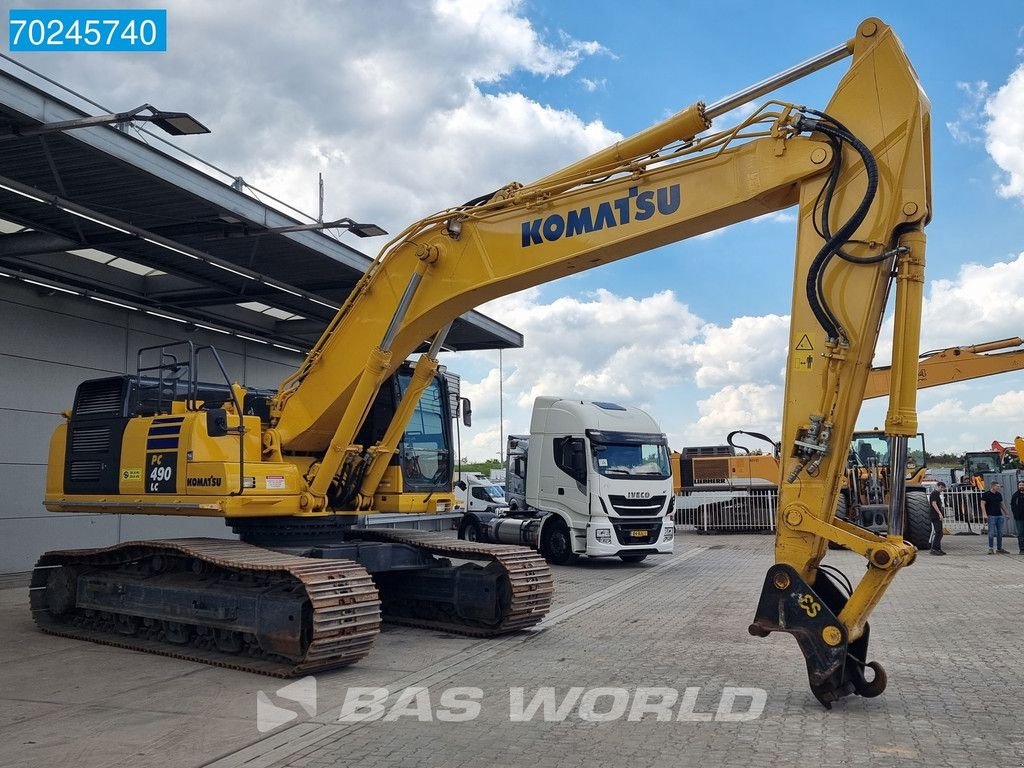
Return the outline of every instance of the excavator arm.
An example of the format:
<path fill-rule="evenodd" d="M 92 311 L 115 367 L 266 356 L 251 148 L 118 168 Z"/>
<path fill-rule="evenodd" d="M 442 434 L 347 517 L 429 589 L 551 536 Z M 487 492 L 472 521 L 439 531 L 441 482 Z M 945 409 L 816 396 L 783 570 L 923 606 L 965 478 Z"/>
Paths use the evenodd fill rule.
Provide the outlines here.
<path fill-rule="evenodd" d="M 921 389 L 1024 369 L 1024 339 L 1014 337 L 972 345 L 952 347 L 931 351 L 921 355 L 918 362 L 917 387 Z M 891 368 L 886 366 L 871 369 L 866 386 L 864 400 L 888 395 Z"/>
<path fill-rule="evenodd" d="M 923 228 L 930 216 L 929 105 L 895 34 L 881 20 L 867 19 L 850 41 L 773 79 L 707 108 L 698 103 L 664 122 L 528 186 L 512 184 L 495 193 L 412 224 L 384 249 L 297 373 L 286 382 L 273 406 L 274 424 L 264 438 L 265 455 L 272 458 L 284 451 L 316 452 L 323 458 L 310 468 L 310 513 L 321 509 L 342 468 L 362 447 L 352 443 L 382 380 L 428 339 L 435 352 L 443 342 L 443 329 L 457 316 L 488 300 L 795 204 L 800 206 L 782 445 L 783 472 L 775 565 L 768 574 L 752 632 L 786 631 L 796 636 L 806 657 L 812 691 L 826 705 L 846 694 L 877 695 L 885 685 L 881 668 L 867 663 L 868 616 L 899 569 L 913 561 L 916 550 L 902 539 L 902 493 L 894 493 L 891 533 L 883 538 L 835 519 L 836 499 L 845 475 L 846 451 L 863 398 L 887 297 L 896 278 L 896 317 L 886 433 L 896 437 L 893 461 L 903 467 L 907 437 L 916 433 L 917 362 L 925 249 Z M 847 56 L 853 61 L 828 105 L 821 111 L 770 101 L 736 128 L 707 134 L 711 119 L 777 86 Z M 867 558 L 869 567 L 856 588 L 830 578 L 820 567 L 828 541 L 836 541 Z M 383 443 L 368 454 L 386 456 L 394 447 Z M 369 504 L 371 488 L 363 485 L 358 504 Z"/>

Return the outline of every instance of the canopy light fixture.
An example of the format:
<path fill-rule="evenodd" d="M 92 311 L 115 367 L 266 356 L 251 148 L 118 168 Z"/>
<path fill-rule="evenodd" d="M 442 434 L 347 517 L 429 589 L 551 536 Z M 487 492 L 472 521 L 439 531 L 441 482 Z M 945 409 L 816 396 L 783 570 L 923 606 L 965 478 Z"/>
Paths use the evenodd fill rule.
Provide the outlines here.
<path fill-rule="evenodd" d="M 159 110 L 149 104 L 144 104 L 130 111 L 85 117 L 27 127 L 8 126 L 6 131 L 0 133 L 0 140 L 21 137 L 28 137 L 102 125 L 118 125 L 134 122 L 147 122 L 174 136 L 211 133 L 209 129 L 186 112 L 170 112 Z"/>
<path fill-rule="evenodd" d="M 309 231 L 320 231 L 328 229 L 345 229 L 362 238 L 382 236 L 389 233 L 376 224 L 356 222 L 349 218 L 342 218 L 336 220 L 306 224 L 299 224 L 251 231 L 247 230 L 229 233 L 225 237 L 249 237 Z"/>

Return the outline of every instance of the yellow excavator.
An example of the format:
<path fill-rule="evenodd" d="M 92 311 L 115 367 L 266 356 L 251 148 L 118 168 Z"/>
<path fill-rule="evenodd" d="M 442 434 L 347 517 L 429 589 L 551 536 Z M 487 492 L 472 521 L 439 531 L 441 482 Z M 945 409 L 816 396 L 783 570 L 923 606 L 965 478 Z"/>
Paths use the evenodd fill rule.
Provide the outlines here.
<path fill-rule="evenodd" d="M 365 655 L 382 618 L 488 636 L 536 624 L 551 604 L 552 577 L 544 561 L 528 548 L 459 541 L 429 533 L 359 530 L 354 523 L 385 508 L 421 513 L 434 509 L 451 479 L 436 358 L 452 320 L 488 300 L 790 206 L 799 205 L 782 448 L 781 512 L 775 551 L 750 631 L 792 633 L 803 651 L 812 692 L 826 706 L 846 695 L 877 696 L 887 681 L 880 665 L 868 660 L 869 616 L 896 574 L 916 558 L 897 514 L 888 536 L 877 535 L 835 518 L 835 508 L 889 290 L 895 288 L 894 360 L 885 430 L 893 441 L 893 467 L 905 466 L 907 438 L 916 434 L 916 375 L 925 257 L 924 227 L 931 215 L 929 104 L 894 31 L 874 17 L 861 23 L 850 41 L 712 104 L 695 103 L 671 118 L 526 186 L 515 183 L 410 225 L 384 248 L 298 369 L 273 393 L 248 392 L 236 385 L 206 385 L 197 373 L 200 357 L 216 368 L 210 348 L 154 349 L 136 376 L 85 382 L 51 443 L 45 505 L 54 512 L 204 515 L 226 518 L 241 540 L 136 541 L 104 549 L 46 553 L 34 573 L 30 607 L 44 631 L 279 675 L 293 675 L 350 663 Z M 794 80 L 849 57 L 851 61 L 828 104 L 820 109 L 770 99 L 731 128 L 711 130 L 711 121 Z M 865 557 L 868 566 L 856 587 L 821 565 L 831 540 Z M 427 348 L 410 370 L 404 360 L 423 345 Z M 594 458 L 586 436 L 580 462 Z M 567 474 L 550 478 L 553 484 L 578 482 Z M 903 510 L 902 493 L 896 492 L 892 508 Z M 448 557 L 476 561 L 453 567 Z"/>

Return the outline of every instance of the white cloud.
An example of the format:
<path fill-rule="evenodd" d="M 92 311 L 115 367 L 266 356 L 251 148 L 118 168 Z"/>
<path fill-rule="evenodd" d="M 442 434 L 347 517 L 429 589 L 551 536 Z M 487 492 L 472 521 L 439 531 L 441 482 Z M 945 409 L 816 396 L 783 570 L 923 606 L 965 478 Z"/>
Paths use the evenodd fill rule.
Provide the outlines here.
<path fill-rule="evenodd" d="M 578 297 L 566 296 L 544 303 L 537 288 L 483 304 L 481 311 L 522 331 L 526 347 L 503 352 L 504 433 L 528 430 L 533 399 L 540 395 L 565 395 L 612 400 L 644 408 L 653 396 L 680 383 L 692 381 L 696 367 L 690 342 L 696 339 L 705 324 L 668 290 L 644 297 L 619 296 L 606 289 Z M 495 455 L 499 444 L 498 409 L 498 370 L 490 367 L 481 378 L 463 382 L 463 394 L 474 401 L 474 429 L 464 430 L 464 455 L 481 459 Z M 457 371 L 461 358 L 479 362 L 484 354 L 492 366 L 497 360 L 494 352 L 452 356 L 447 362 Z"/>
<path fill-rule="evenodd" d="M 722 444 L 729 432 L 738 429 L 761 432 L 774 439 L 781 433 L 783 387 L 777 384 L 761 384 L 745 383 L 727 385 L 709 397 L 697 402 L 699 417 L 696 421 L 687 425 L 682 438 L 676 445 Z"/>
<path fill-rule="evenodd" d="M 544 43 L 527 18 L 517 15 L 523 3 L 514 0 L 437 0 L 433 7 L 440 27 L 453 38 L 462 41 L 470 47 L 471 61 L 477 62 L 469 77 L 477 81 L 498 81 L 513 67 L 521 67 L 537 74 L 562 76 L 571 72 L 582 56 L 598 54 L 605 49 L 595 41 L 577 41 L 565 35 L 561 36 L 562 47 L 553 47 Z"/>
<path fill-rule="evenodd" d="M 474 399 L 474 429 L 464 433 L 463 454 L 482 459 L 496 454 L 502 433 L 528 430 L 533 399 L 539 395 L 568 395 L 617 401 L 649 410 L 669 434 L 673 445 L 691 444 L 696 440 L 720 442 L 728 431 L 742 427 L 777 435 L 788 325 L 786 316 L 739 317 L 725 327 L 703 322 L 668 290 L 644 297 L 621 296 L 605 289 L 580 297 L 567 296 L 544 303 L 537 288 L 485 304 L 482 311 L 524 332 L 525 348 L 503 352 L 504 428 L 498 432 L 498 376 L 495 353 L 486 353 L 489 366 L 483 376 L 463 383 L 463 394 Z M 682 432 L 673 431 L 693 408 L 693 385 L 723 388 L 695 404 L 701 417 Z M 481 357 L 459 354 L 446 361 L 457 371 L 460 359 L 480 362 Z"/>
<path fill-rule="evenodd" d="M 504 358 L 507 367 L 506 386 L 509 392 L 518 392 L 518 405 L 529 407 L 537 395 L 571 393 L 586 397 L 622 398 L 632 400 L 643 397 L 649 389 L 661 389 L 671 385 L 679 376 L 692 375 L 693 365 L 686 343 L 697 334 L 701 321 L 668 290 L 643 298 L 620 296 L 603 289 L 584 298 L 562 297 L 547 304 L 531 302 L 529 294 L 506 298 L 483 306 L 483 311 L 501 321 L 503 317 L 524 333 L 526 349 L 506 351 Z"/>
<path fill-rule="evenodd" d="M 283 14 L 276 3 L 223 0 L 215 2 L 176 2 L 170 13 L 169 51 L 158 56 L 99 57 L 74 53 L 46 60 L 46 73 L 116 110 L 155 100 L 162 109 L 186 109 L 211 127 L 213 134 L 177 142 L 262 189 L 306 211 L 316 212 L 317 173 L 323 171 L 326 185 L 325 216 L 333 218 L 344 215 L 397 231 L 418 218 L 500 187 L 512 180 L 528 182 L 620 138 L 599 121 L 585 122 L 571 112 L 554 109 L 501 86 L 516 71 L 552 78 L 567 76 L 584 57 L 606 53 L 600 44 L 555 33 L 553 41 L 533 26 L 516 0 L 365 3 L 355 13 L 349 4 L 295 0 Z M 382 244 L 361 240 L 363 248 Z"/>
<path fill-rule="evenodd" d="M 990 264 L 968 263 L 962 265 L 956 278 L 933 280 L 928 285 L 923 307 L 921 351 L 973 344 L 1021 335 L 1020 319 L 1024 306 L 1024 251 L 1016 256 L 1006 261 L 996 261 Z M 890 314 L 883 324 L 874 365 L 887 365 L 891 359 L 893 319 Z"/>
<path fill-rule="evenodd" d="M 988 83 L 981 81 L 973 83 L 959 82 L 955 86 L 966 95 L 966 101 L 958 110 L 956 120 L 946 122 L 947 128 L 955 142 L 965 144 L 979 143 L 983 140 L 984 128 L 980 116 L 984 112 L 985 102 L 989 95 Z"/>
<path fill-rule="evenodd" d="M 1020 331 L 1020 319 L 1024 310 L 1024 251 L 1011 260 L 984 264 L 971 263 L 962 265 L 956 280 L 935 280 L 930 285 L 922 320 L 923 350 L 962 343 L 971 343 L 1018 335 Z"/>
<path fill-rule="evenodd" d="M 926 427 L 926 438 L 928 450 L 933 453 L 951 452 L 958 453 L 967 450 L 987 450 L 993 440 L 1008 442 L 1024 431 L 1021 415 L 1024 411 L 1024 390 L 1011 390 L 996 395 L 986 401 L 965 402 L 964 396 L 947 397 L 919 413 L 920 420 Z"/>
<path fill-rule="evenodd" d="M 691 354 L 697 365 L 695 380 L 699 387 L 711 387 L 750 382 L 778 382 L 785 363 L 789 328 L 789 316 L 770 315 L 761 317 L 736 317 L 727 328 L 708 324 L 703 330 L 701 341 L 693 346 Z"/>
<path fill-rule="evenodd" d="M 1024 65 L 1020 65 L 1010 76 L 1009 80 L 986 102 L 985 112 L 989 119 L 986 128 L 986 148 L 993 159 L 1006 175 L 998 190 L 1001 196 L 1024 198 L 1024 123 L 1020 120 L 1024 111 Z"/>

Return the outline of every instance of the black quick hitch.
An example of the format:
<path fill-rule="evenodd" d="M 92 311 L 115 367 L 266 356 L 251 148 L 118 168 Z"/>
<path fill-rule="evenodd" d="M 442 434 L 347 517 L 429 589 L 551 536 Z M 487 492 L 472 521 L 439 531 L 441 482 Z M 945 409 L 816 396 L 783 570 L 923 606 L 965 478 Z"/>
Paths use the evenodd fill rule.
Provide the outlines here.
<path fill-rule="evenodd" d="M 818 569 L 813 588 L 790 565 L 778 564 L 768 570 L 754 621 L 749 627 L 751 635 L 763 637 L 776 630 L 794 635 L 805 657 L 811 690 L 820 703 L 828 709 L 842 697 L 853 694 L 870 698 L 880 695 L 886 687 L 886 676 L 882 666 L 875 662 L 865 663 L 870 630 L 866 623 L 861 637 L 850 642 L 845 628 L 837 618 L 849 598 L 829 574 Z M 873 671 L 873 679 L 867 680 L 864 673 L 865 667 Z"/>

